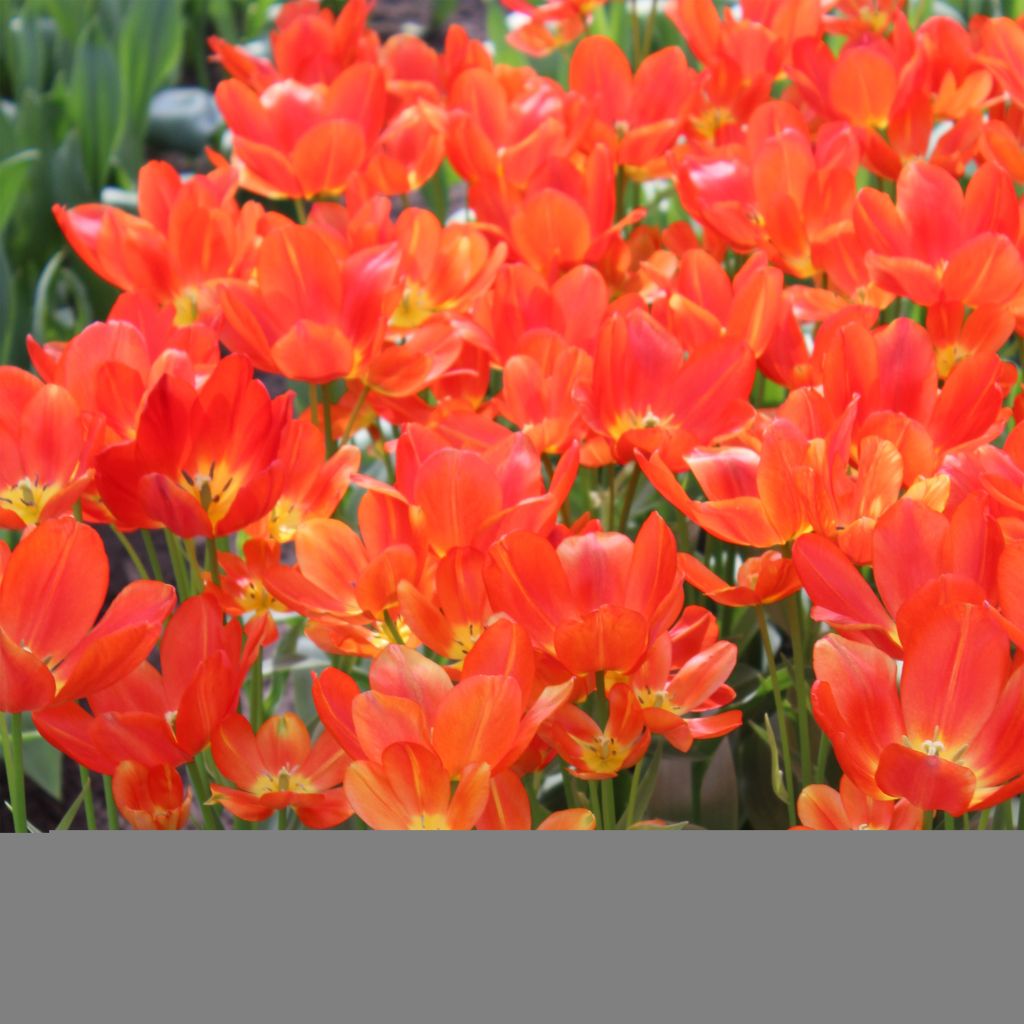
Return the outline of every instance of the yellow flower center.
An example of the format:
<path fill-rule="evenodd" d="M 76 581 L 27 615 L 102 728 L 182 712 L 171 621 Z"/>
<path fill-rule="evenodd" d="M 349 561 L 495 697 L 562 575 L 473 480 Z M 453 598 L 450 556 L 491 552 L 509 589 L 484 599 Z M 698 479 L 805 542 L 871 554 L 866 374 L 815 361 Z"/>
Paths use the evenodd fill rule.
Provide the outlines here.
<path fill-rule="evenodd" d="M 223 465 L 214 462 L 209 465 L 206 472 L 191 473 L 183 469 L 181 473 L 183 489 L 198 501 L 215 527 L 226 515 L 241 488 L 230 469 Z"/>
<path fill-rule="evenodd" d="M 284 766 L 279 771 L 277 775 L 273 776 L 268 773 L 260 776 L 253 785 L 251 792 L 255 795 L 260 796 L 276 792 L 309 793 L 317 792 L 307 777 L 296 774 L 298 766 Z"/>
<path fill-rule="evenodd" d="M 45 506 L 58 488 L 57 484 L 41 485 L 37 478 L 30 479 L 26 477 L 16 484 L 0 492 L 0 504 L 20 518 L 25 525 L 34 525 L 38 524 Z"/>

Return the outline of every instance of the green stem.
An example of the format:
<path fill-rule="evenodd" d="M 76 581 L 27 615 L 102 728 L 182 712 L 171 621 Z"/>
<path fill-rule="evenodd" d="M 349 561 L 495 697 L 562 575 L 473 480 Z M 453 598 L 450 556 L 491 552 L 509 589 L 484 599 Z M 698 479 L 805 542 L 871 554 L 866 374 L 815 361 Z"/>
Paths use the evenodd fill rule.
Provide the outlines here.
<path fill-rule="evenodd" d="M 128 555 L 140 578 L 144 580 L 149 579 L 150 577 L 140 557 L 127 537 L 120 531 L 116 528 L 112 527 L 113 533 Z"/>
<path fill-rule="evenodd" d="M 614 779 L 601 779 L 602 813 L 603 824 L 605 829 L 613 830 L 616 828 L 617 818 L 615 810 Z"/>
<path fill-rule="evenodd" d="M 609 479 L 607 499 L 607 521 L 605 529 L 609 531 L 613 530 L 615 522 L 614 517 L 616 475 L 617 467 L 614 463 L 609 466 Z"/>
<path fill-rule="evenodd" d="M 252 726 L 254 730 L 258 730 L 263 723 L 263 707 L 264 685 L 262 660 L 258 657 L 252 668 L 249 683 L 249 713 Z"/>
<path fill-rule="evenodd" d="M 384 625 L 386 630 L 393 642 L 400 645 L 405 645 L 395 622 L 389 612 L 385 609 L 383 612 Z"/>
<path fill-rule="evenodd" d="M 87 827 L 91 832 L 97 829 L 97 821 L 90 772 L 83 766 L 79 764 L 79 773 L 84 795 L 84 805 Z"/>
<path fill-rule="evenodd" d="M 636 803 L 640 786 L 640 777 L 643 764 L 643 759 L 634 766 L 627 801 L 624 824 L 627 829 L 634 823 L 636 811 Z"/>
<path fill-rule="evenodd" d="M 11 715 L 10 729 L 8 728 L 7 715 L 0 712 L 0 738 L 2 742 L 14 832 L 21 833 L 28 833 L 26 809 L 25 784 L 23 761 L 23 721 L 21 712 L 16 712 Z"/>
<path fill-rule="evenodd" d="M 329 384 L 322 384 L 319 389 L 322 413 L 322 424 L 325 446 L 325 452 L 328 459 L 333 455 L 336 449 L 333 433 L 331 392 Z"/>
<path fill-rule="evenodd" d="M 187 538 L 184 543 L 192 575 L 192 592 L 197 594 L 201 592 L 203 588 L 203 580 L 202 569 L 199 562 L 196 550 L 195 540 L 192 538 Z"/>
<path fill-rule="evenodd" d="M 281 808 L 278 813 L 277 820 L 277 826 L 279 831 L 284 831 L 288 829 L 287 819 L 288 815 L 287 808 Z"/>
<path fill-rule="evenodd" d="M 979 831 L 987 830 L 989 825 L 990 815 L 990 810 L 988 808 L 982 811 L 979 821 L 978 828 Z"/>
<path fill-rule="evenodd" d="M 219 586 L 221 577 L 217 546 L 215 539 L 211 538 L 206 541 L 205 556 L 206 568 L 210 574 L 212 582 L 214 586 Z"/>
<path fill-rule="evenodd" d="M 817 760 L 814 773 L 814 783 L 823 783 L 825 779 L 828 758 L 831 748 L 831 744 L 829 738 L 823 734 L 820 737 Z"/>
<path fill-rule="evenodd" d="M 188 572 L 180 545 L 179 538 L 166 528 L 164 534 L 169 553 L 180 602 L 184 600 L 191 595 L 188 579 Z"/>
<path fill-rule="evenodd" d="M 103 776 L 103 785 L 106 810 L 108 822 L 108 830 L 116 831 L 120 829 L 118 813 L 112 790 L 112 780 L 110 776 Z"/>
<path fill-rule="evenodd" d="M 308 405 L 312 424 L 319 429 L 320 425 L 319 406 L 317 390 L 317 385 L 310 383 L 308 386 Z"/>
<path fill-rule="evenodd" d="M 627 488 L 620 516 L 618 530 L 623 533 L 625 532 L 629 521 L 629 516 L 638 486 L 640 474 L 639 464 L 634 462 L 631 476 Z"/>
<path fill-rule="evenodd" d="M 929 809 L 925 809 L 923 814 L 922 825 L 922 830 L 926 831 L 930 831 L 933 829 L 935 812 Z"/>
<path fill-rule="evenodd" d="M 755 608 L 763 647 L 766 655 L 778 722 L 787 793 L 787 807 L 790 825 L 795 825 L 796 819 L 792 761 L 784 705 L 768 628 L 762 605 L 758 604 Z"/>
<path fill-rule="evenodd" d="M 799 592 L 786 600 L 787 611 L 794 662 L 794 680 L 797 698 L 798 726 L 800 753 L 800 777 L 802 785 L 806 785 L 811 777 L 810 706 L 810 696 L 806 678 L 805 655 L 803 645 L 800 599 Z"/>
<path fill-rule="evenodd" d="M 205 828 L 209 830 L 220 830 L 224 827 L 219 816 L 213 807 L 206 803 L 210 798 L 209 782 L 199 754 L 195 759 L 188 764 L 187 770 L 197 799 L 201 807 Z"/>
<path fill-rule="evenodd" d="M 361 411 L 369 393 L 369 388 L 363 387 L 354 404 L 348 420 L 342 437 L 340 443 L 345 444 L 349 442 Z"/>
<path fill-rule="evenodd" d="M 151 532 L 147 530 L 141 530 L 142 540 L 151 566 L 152 578 L 159 581 L 163 582 L 163 574 L 161 570 L 159 559 L 152 536 Z"/>
<path fill-rule="evenodd" d="M 601 801 L 598 783 L 596 780 L 588 780 L 589 801 L 591 811 L 594 815 L 596 820 L 596 830 L 602 830 L 604 827 Z"/>

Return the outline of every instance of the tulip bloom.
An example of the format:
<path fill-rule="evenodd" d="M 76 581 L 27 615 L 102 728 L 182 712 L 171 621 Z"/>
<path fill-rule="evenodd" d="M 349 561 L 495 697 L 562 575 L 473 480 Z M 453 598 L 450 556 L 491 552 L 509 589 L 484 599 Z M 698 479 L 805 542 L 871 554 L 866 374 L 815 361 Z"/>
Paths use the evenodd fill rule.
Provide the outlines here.
<path fill-rule="evenodd" d="M 719 604 L 731 607 L 742 607 L 775 603 L 800 590 L 801 581 L 792 561 L 774 550 L 746 559 L 738 567 L 735 585 L 730 585 L 688 553 L 680 553 L 679 560 L 687 582 Z"/>
<path fill-rule="evenodd" d="M 872 566 L 879 597 L 847 556 L 832 542 L 815 534 L 802 537 L 793 544 L 793 558 L 798 574 L 811 599 L 813 620 L 827 623 L 841 635 L 873 645 L 894 657 L 900 657 L 901 639 L 932 614 L 935 601 L 955 600 L 980 604 L 988 600 L 997 601 L 997 572 L 1006 579 L 1003 563 L 1004 544 L 1001 531 L 980 497 L 966 498 L 949 519 L 918 502 L 903 498 L 879 519 L 872 537 Z M 1017 605 L 1011 596 L 1007 607 L 1011 621 L 1017 620 Z"/>
<path fill-rule="evenodd" d="M 537 5 L 524 0 L 501 0 L 506 7 L 524 17 L 524 23 L 513 29 L 507 34 L 507 43 L 532 57 L 543 57 L 560 48 L 566 46 L 584 32 L 587 18 L 594 10 L 604 5 L 607 0 L 542 0 Z"/>
<path fill-rule="evenodd" d="M 182 327 L 174 326 L 174 309 L 159 306 L 147 296 L 124 294 L 117 299 L 105 323 L 95 323 L 67 342 L 48 342 L 40 346 L 30 335 L 26 343 L 34 367 L 46 383 L 59 385 L 69 391 L 84 413 L 99 413 L 104 419 L 103 445 L 111 445 L 134 438 L 139 413 L 152 386 L 165 374 L 179 377 L 194 387 L 205 381 L 221 359 L 219 345 L 213 329 L 197 323 Z"/>
<path fill-rule="evenodd" d="M 252 270 L 260 239 L 274 219 L 257 201 L 239 206 L 235 199 L 239 176 L 231 169 L 221 169 L 183 181 L 177 171 L 165 162 L 151 161 L 139 173 L 139 217 L 103 204 L 85 204 L 67 210 L 56 205 L 52 211 L 72 248 L 94 272 L 124 291 L 141 294 L 163 306 L 173 306 L 177 324 L 217 318 L 216 285 L 224 280 L 246 278 Z"/>
<path fill-rule="evenodd" d="M 867 261 L 874 279 L 884 287 L 925 307 L 939 301 L 963 302 L 967 306 L 1015 303 L 1024 291 L 1024 263 L 1015 245 L 1019 227 L 1019 215 L 1012 180 L 995 166 L 987 163 L 972 177 L 964 193 L 954 175 L 922 160 L 906 164 L 898 178 L 895 204 L 887 194 L 867 187 L 859 193 L 853 217 L 858 235 L 868 251 Z M 936 210 L 946 211 L 944 217 L 935 217 Z"/>
<path fill-rule="evenodd" d="M 897 664 L 877 649 L 836 636 L 826 637 L 815 646 L 814 665 L 817 678 L 812 691 L 812 704 L 817 721 L 833 743 L 840 765 L 856 786 L 873 799 L 904 798 L 922 809 L 941 810 L 955 816 L 992 806 L 1024 791 L 1024 747 L 1019 743 L 1024 714 L 1024 668 L 1011 669 L 1008 637 L 994 615 L 983 607 L 956 603 L 939 606 L 904 641 L 905 658 L 898 688 L 896 684 Z"/>
<path fill-rule="evenodd" d="M 183 538 L 226 536 L 257 522 L 273 508 L 285 484 L 279 451 L 291 404 L 291 393 L 271 399 L 262 383 L 253 379 L 251 363 L 242 356 L 231 356 L 222 361 L 206 383 L 197 390 L 177 378 L 163 376 L 152 390 L 141 413 L 136 439 L 107 449 L 98 459 L 98 489 L 109 511 L 120 525 L 128 529 L 165 527 Z"/>
<path fill-rule="evenodd" d="M 350 760 L 332 736 L 324 732 L 312 745 L 307 729 L 297 715 L 290 713 L 269 718 L 254 736 L 249 722 L 241 715 L 230 716 L 213 736 L 212 752 L 218 768 L 238 789 L 211 783 L 211 803 L 223 805 L 235 816 L 247 821 L 261 821 L 290 807 L 294 809 L 300 821 L 310 828 L 332 828 L 350 817 L 352 810 L 341 784 Z"/>
<path fill-rule="evenodd" d="M 350 765 L 345 775 L 345 788 L 355 812 L 370 828 L 380 830 L 470 830 L 476 825 L 488 801 L 490 773 L 488 765 L 470 765 L 465 768 L 453 795 L 449 774 L 436 754 L 428 748 L 411 743 L 394 743 L 382 751 L 379 762 L 357 761 Z"/>
<path fill-rule="evenodd" d="M 735 699 L 736 693 L 726 682 L 736 665 L 737 652 L 735 644 L 709 636 L 710 643 L 698 650 L 687 651 L 684 661 L 667 633 L 663 634 L 653 646 L 645 661 L 625 679 L 615 678 L 618 685 L 628 685 L 638 700 L 646 727 L 654 734 L 663 734 L 670 744 L 684 753 L 690 750 L 695 739 L 720 737 L 738 728 L 742 722 L 742 714 L 739 710 L 721 711 L 725 705 Z"/>
<path fill-rule="evenodd" d="M 145 660 L 160 634 L 163 622 L 174 603 L 174 589 L 162 583 L 146 581 L 131 582 L 121 591 L 99 621 L 95 622 L 107 595 L 109 567 L 101 539 L 94 529 L 63 516 L 43 523 L 24 538 L 10 555 L 3 546 L 3 575 L 0 584 L 0 712 L 34 711 L 90 696 L 118 682 Z"/>
<path fill-rule="evenodd" d="M 179 830 L 187 827 L 192 799 L 191 791 L 185 789 L 177 770 L 167 765 L 146 766 L 130 760 L 119 764 L 113 775 L 112 786 L 115 804 L 122 815 L 134 829 L 149 830 Z"/>
<path fill-rule="evenodd" d="M 706 346 L 688 355 L 680 344 L 648 314 L 638 311 L 607 321 L 598 341 L 590 385 L 582 384 L 573 395 L 581 404 L 584 420 L 598 438 L 584 445 L 582 460 L 586 466 L 630 462 L 636 449 L 649 456 L 656 448 L 673 468 L 680 469 L 684 455 L 696 446 L 710 444 L 735 435 L 750 424 L 755 414 L 747 399 L 755 376 L 755 358 L 746 344 L 738 341 Z"/>
<path fill-rule="evenodd" d="M 362 61 L 347 68 L 330 83 L 304 83 L 291 79 L 281 79 L 258 93 L 237 79 L 219 83 L 215 93 L 216 102 L 233 134 L 234 163 L 239 168 L 241 187 L 270 198 L 307 198 L 342 194 L 354 173 L 362 166 L 368 149 L 384 126 L 386 96 L 383 75 L 377 65 Z"/>
<path fill-rule="evenodd" d="M 635 543 L 622 534 L 594 532 L 565 538 L 557 547 L 541 537 L 523 532 L 512 533 L 491 548 L 491 562 L 484 574 L 492 607 L 525 627 L 536 648 L 556 657 L 570 674 L 581 675 L 603 671 L 627 672 L 639 663 L 657 637 L 675 623 L 683 604 L 682 575 L 677 566 L 674 536 L 659 515 L 652 513 L 638 533 Z"/>
<path fill-rule="evenodd" d="M 607 693 L 608 720 L 603 728 L 581 708 L 575 705 L 567 705 L 559 710 L 544 731 L 544 736 L 563 759 L 572 775 L 585 780 L 612 779 L 620 772 L 638 763 L 647 751 L 651 737 L 639 702 L 629 686 L 613 686 Z"/>
<path fill-rule="evenodd" d="M 92 483 L 94 457 L 101 439 L 101 422 L 95 415 L 82 413 L 70 392 L 55 384 L 45 384 L 27 372 L 16 367 L 4 366 L 0 368 L 0 528 L 19 529 L 70 512 Z"/>
<path fill-rule="evenodd" d="M 236 619 L 226 623 L 213 596 L 202 595 L 184 600 L 168 622 L 161 646 L 161 672 L 147 663 L 99 693 L 89 696 L 89 712 L 79 704 L 66 704 L 35 713 L 34 721 L 41 734 L 54 746 L 92 770 L 109 775 L 119 760 L 130 759 L 152 767 L 160 764 L 179 765 L 191 760 L 209 745 L 211 737 L 223 721 L 236 710 L 242 681 L 257 655 L 259 633 L 243 647 L 243 630 Z"/>
<path fill-rule="evenodd" d="M 340 257 L 328 236 L 312 225 L 290 225 L 273 231 L 261 246 L 255 273 L 249 280 L 227 283 L 219 294 L 226 322 L 225 342 L 232 350 L 247 355 L 257 368 L 309 383 L 324 383 L 339 379 L 365 379 L 371 359 L 380 353 L 384 343 L 384 323 L 398 299 L 394 288 L 400 253 L 394 243 L 377 245 Z"/>
<path fill-rule="evenodd" d="M 457 684 L 453 684 L 445 670 L 419 653 L 395 644 L 385 650 L 370 668 L 370 691 L 360 692 L 351 679 L 337 670 L 327 670 L 314 680 L 313 696 L 324 725 L 356 760 L 380 764 L 383 753 L 394 742 L 410 743 L 434 752 L 452 780 L 460 777 L 470 765 L 485 765 L 496 774 L 512 767 L 533 741 L 538 729 L 570 697 L 571 683 L 545 687 L 535 686 L 532 657 L 509 664 L 508 651 L 530 651 L 524 643 L 507 646 L 508 636 L 501 635 L 488 653 L 470 657 Z"/>
<path fill-rule="evenodd" d="M 791 830 L 920 830 L 922 826 L 922 811 L 906 800 L 875 799 L 860 791 L 848 776 L 842 776 L 838 791 L 826 785 L 814 784 L 804 787 L 797 801 L 797 811 L 801 824 Z"/>
<path fill-rule="evenodd" d="M 634 75 L 628 59 L 616 43 L 604 36 L 593 36 L 583 39 L 573 52 L 569 70 L 569 86 L 574 93 L 585 96 L 591 103 L 594 116 L 593 138 L 607 144 L 615 153 L 617 161 L 635 178 L 657 177 L 665 150 L 676 143 L 696 97 L 697 75 L 688 65 L 680 47 L 667 47 L 645 58 Z"/>

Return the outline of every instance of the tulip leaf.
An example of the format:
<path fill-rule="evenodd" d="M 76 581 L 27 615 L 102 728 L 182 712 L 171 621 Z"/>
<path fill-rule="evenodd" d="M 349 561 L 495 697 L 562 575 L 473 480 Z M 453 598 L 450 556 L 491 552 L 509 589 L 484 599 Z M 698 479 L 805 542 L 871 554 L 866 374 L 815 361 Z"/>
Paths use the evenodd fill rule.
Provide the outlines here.
<path fill-rule="evenodd" d="M 62 767 L 63 755 L 42 738 L 38 733 L 26 732 L 23 739 L 23 754 L 25 775 L 55 799 L 60 800 L 63 792 L 62 777 Z"/>
<path fill-rule="evenodd" d="M 94 22 L 92 29 L 84 34 L 75 46 L 66 98 L 67 107 L 78 130 L 85 171 L 94 192 L 98 193 L 107 180 L 111 157 L 117 145 L 122 122 L 122 97 L 117 64 L 112 48 L 101 39 Z M 138 63 L 147 62 L 138 54 Z"/>
<path fill-rule="evenodd" d="M 86 794 L 84 787 L 65 813 L 61 820 L 53 831 L 65 831 L 69 829 L 84 801 Z"/>
<path fill-rule="evenodd" d="M 27 179 L 29 171 L 41 155 L 39 149 L 26 149 L 0 161 L 0 232 L 2 232 L 18 202 L 21 191 Z"/>

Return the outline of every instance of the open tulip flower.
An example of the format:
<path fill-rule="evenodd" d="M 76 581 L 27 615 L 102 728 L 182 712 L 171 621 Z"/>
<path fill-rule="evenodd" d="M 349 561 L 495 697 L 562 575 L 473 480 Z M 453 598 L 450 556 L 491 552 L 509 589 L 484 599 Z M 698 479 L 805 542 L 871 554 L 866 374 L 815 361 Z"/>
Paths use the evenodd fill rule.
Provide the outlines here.
<path fill-rule="evenodd" d="M 97 531 L 66 516 L 44 522 L 9 552 L 5 545 L 0 551 L 4 561 L 0 590 L 0 711 L 18 713 L 74 702 L 111 686 L 144 662 L 160 635 L 163 623 L 174 602 L 173 588 L 159 582 L 139 581 L 127 585 L 97 622 L 107 591 L 110 567 Z"/>
<path fill-rule="evenodd" d="M 874 831 L 879 830 L 921 830 L 922 811 L 906 800 L 875 799 L 862 793 L 847 776 L 840 779 L 839 790 L 820 784 L 808 785 L 801 793 L 797 803 L 797 810 L 801 823 L 795 830 L 835 831 L 840 830 Z"/>
<path fill-rule="evenodd" d="M 815 651 L 816 681 L 813 696 L 816 717 L 835 746 L 840 765 L 858 787 L 874 799 L 903 798 L 921 808 L 955 815 L 992 806 L 1024 790 L 1024 749 L 1019 740 L 1024 713 L 1024 670 L 1012 668 L 1007 634 L 991 611 L 975 605 L 950 604 L 939 607 L 904 642 L 905 658 L 897 687 L 897 662 L 875 648 L 833 636 L 819 641 Z"/>
<path fill-rule="evenodd" d="M 270 512 L 284 488 L 284 467 L 278 455 L 290 409 L 290 395 L 271 399 L 264 385 L 253 378 L 251 364 L 242 356 L 225 358 L 198 390 L 169 375 L 161 378 L 146 398 L 135 440 L 108 448 L 98 459 L 98 489 L 109 513 L 127 529 L 164 527 L 185 538 L 224 536 L 251 525 Z"/>
<path fill-rule="evenodd" d="M 306 727 L 293 712 L 269 718 L 254 736 L 249 722 L 241 715 L 230 716 L 214 735 L 212 746 L 214 760 L 223 773 L 237 788 L 211 784 L 212 802 L 223 805 L 229 812 L 246 821 L 261 821 L 292 808 L 302 823 L 312 828 L 332 828 L 347 819 L 352 812 L 342 784 L 350 760 L 332 736 L 324 732 L 312 745 Z"/>

